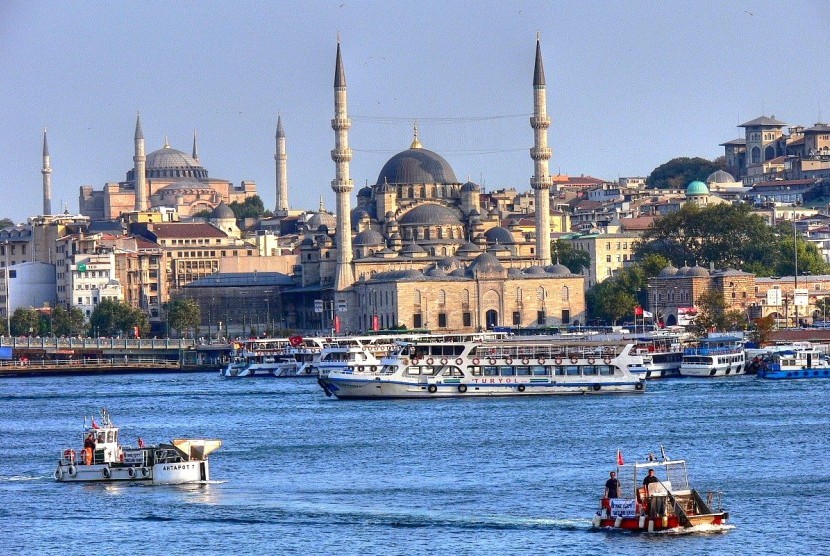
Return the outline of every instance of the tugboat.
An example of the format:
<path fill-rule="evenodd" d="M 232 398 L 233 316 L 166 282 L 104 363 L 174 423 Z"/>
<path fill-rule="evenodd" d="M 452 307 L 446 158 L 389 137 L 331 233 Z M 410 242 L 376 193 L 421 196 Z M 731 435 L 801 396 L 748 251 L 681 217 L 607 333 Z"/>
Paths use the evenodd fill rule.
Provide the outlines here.
<path fill-rule="evenodd" d="M 122 446 L 119 442 L 119 429 L 113 424 L 108 410 L 103 408 L 100 412 L 100 425 L 93 418 L 89 427 L 84 422 L 83 443 L 84 448 L 78 451 L 71 447 L 63 450 L 53 475 L 57 482 L 86 482 L 145 481 L 157 484 L 175 484 L 206 481 L 210 480 L 208 455 L 221 447 L 221 440 L 203 439 L 175 439 L 168 443 L 145 446 L 142 440 L 138 439 L 138 447 Z"/>
<path fill-rule="evenodd" d="M 690 528 L 702 525 L 725 525 L 729 515 L 722 507 L 722 493 L 718 491 L 707 491 L 705 500 L 689 484 L 685 460 L 668 460 L 661 445 L 662 461 L 650 454 L 646 461 L 624 464 L 622 457 L 618 452 L 617 471 L 620 487 L 619 498 L 602 498 L 599 510 L 591 521 L 594 528 L 607 528 L 634 531 L 650 532 L 681 528 Z"/>

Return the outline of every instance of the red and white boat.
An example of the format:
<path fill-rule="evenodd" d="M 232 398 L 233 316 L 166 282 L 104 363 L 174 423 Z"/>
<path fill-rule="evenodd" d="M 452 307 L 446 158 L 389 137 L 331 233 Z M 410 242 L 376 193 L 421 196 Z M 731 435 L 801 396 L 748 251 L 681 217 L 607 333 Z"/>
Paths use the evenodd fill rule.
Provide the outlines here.
<path fill-rule="evenodd" d="M 722 493 L 718 491 L 707 491 L 704 498 L 689 484 L 685 460 L 669 460 L 661 446 L 662 461 L 652 454 L 643 462 L 624 464 L 618 453 L 617 477 L 620 483 L 620 498 L 602 498 L 599 510 L 591 522 L 595 528 L 608 528 L 635 531 L 652 532 L 670 529 L 689 528 L 706 525 L 713 526 L 725 525 L 730 514 L 722 509 Z M 657 480 L 644 487 L 643 480 L 653 468 Z"/>

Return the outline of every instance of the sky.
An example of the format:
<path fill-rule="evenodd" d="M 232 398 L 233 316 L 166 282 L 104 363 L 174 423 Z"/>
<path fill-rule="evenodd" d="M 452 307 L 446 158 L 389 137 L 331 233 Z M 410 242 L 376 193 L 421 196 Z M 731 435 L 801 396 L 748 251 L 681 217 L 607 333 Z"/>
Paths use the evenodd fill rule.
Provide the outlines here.
<path fill-rule="evenodd" d="M 763 115 L 806 126 L 830 119 L 830 40 L 830 7 L 825 0 L 765 1 L 550 1 L 532 2 L 419 0 L 414 2 L 302 1 L 158 1 L 124 2 L 6 0 L 0 4 L 0 213 L 18 223 L 42 211 L 41 153 L 43 127 L 47 128 L 52 165 L 53 211 L 78 212 L 79 187 L 123 180 L 132 163 L 136 111 L 140 110 L 147 152 L 162 148 L 166 136 L 172 147 L 189 153 L 196 129 L 201 163 L 215 179 L 254 181 L 267 209 L 275 204 L 274 138 L 278 113 L 282 117 L 287 141 L 290 208 L 316 210 L 322 195 L 326 208 L 333 210 L 333 78 L 338 33 L 340 38 L 348 88 L 354 189 L 375 183 L 385 161 L 410 146 L 415 120 L 423 147 L 441 154 L 461 181 L 473 180 L 489 191 L 510 187 L 529 191 L 533 134 L 528 120 L 533 108 L 532 83 L 536 35 L 540 35 L 547 83 L 551 172 L 614 180 L 623 176 L 647 176 L 655 167 L 679 155 L 714 158 L 724 153 L 719 144 L 744 135 L 736 125 Z"/>

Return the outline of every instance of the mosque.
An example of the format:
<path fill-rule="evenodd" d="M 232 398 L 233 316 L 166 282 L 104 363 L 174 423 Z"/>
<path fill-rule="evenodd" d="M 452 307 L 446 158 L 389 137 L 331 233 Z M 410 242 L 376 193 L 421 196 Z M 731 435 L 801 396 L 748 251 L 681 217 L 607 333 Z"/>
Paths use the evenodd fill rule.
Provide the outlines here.
<path fill-rule="evenodd" d="M 107 183 L 102 190 L 94 190 L 92 186 L 80 187 L 79 203 L 80 213 L 94 220 L 104 220 L 117 219 L 125 212 L 150 210 L 165 207 L 173 209 L 181 216 L 188 217 L 206 210 L 213 211 L 222 203 L 242 202 L 248 197 L 256 195 L 256 184 L 251 181 L 243 181 L 239 187 L 226 180 L 210 178 L 206 169 L 201 166 L 195 132 L 191 155 L 172 148 L 166 137 L 162 148 L 145 155 L 145 144 L 140 115 L 137 115 L 134 142 L 135 149 L 134 166 L 127 172 L 125 181 Z M 44 199 L 46 189 L 44 184 Z"/>
<path fill-rule="evenodd" d="M 337 198 L 334 216 L 322 209 L 305 221 L 300 249 L 300 286 L 294 290 L 296 307 L 313 305 L 311 299 L 323 299 L 333 328 L 351 332 L 397 327 L 471 331 L 498 326 L 552 326 L 585 321 L 584 277 L 551 260 L 550 188 L 554 183 L 547 166 L 552 153 L 547 143 L 548 118 L 546 103 L 546 88 L 540 43 L 537 39 L 533 87 L 533 113 L 530 122 L 535 142 L 529 153 L 535 169 L 530 184 L 535 194 L 535 232 L 520 228 L 519 220 L 482 206 L 482 188 L 473 182 L 460 182 L 446 159 L 422 145 L 416 126 L 410 147 L 387 160 L 374 184 L 358 190 L 354 210 L 351 205 L 353 186 L 349 166 L 353 155 L 347 139 L 351 121 L 348 115 L 346 76 L 339 42 L 336 55 L 334 85 L 335 113 L 332 122 L 336 143 L 332 153 L 336 175 L 330 184 Z M 277 164 L 278 187 L 285 157 L 278 141 Z"/>

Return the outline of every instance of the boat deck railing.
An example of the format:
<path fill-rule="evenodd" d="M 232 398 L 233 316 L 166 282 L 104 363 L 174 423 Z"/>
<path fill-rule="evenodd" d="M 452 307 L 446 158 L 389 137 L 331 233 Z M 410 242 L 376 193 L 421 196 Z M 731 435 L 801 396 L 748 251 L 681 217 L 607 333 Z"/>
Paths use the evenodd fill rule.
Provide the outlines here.
<path fill-rule="evenodd" d="M 685 348 L 683 351 L 683 355 L 698 355 L 707 356 L 711 355 L 734 354 L 740 353 L 742 350 L 740 347 L 731 346 L 727 347 L 701 347 Z"/>
<path fill-rule="evenodd" d="M 536 362 L 541 359 L 548 361 L 559 359 L 603 359 L 614 358 L 621 354 L 626 346 L 620 345 L 599 344 L 595 345 L 543 344 L 493 344 L 483 343 L 478 345 L 476 349 L 470 353 L 470 357 L 487 358 L 509 358 L 521 360 L 526 359 Z"/>

